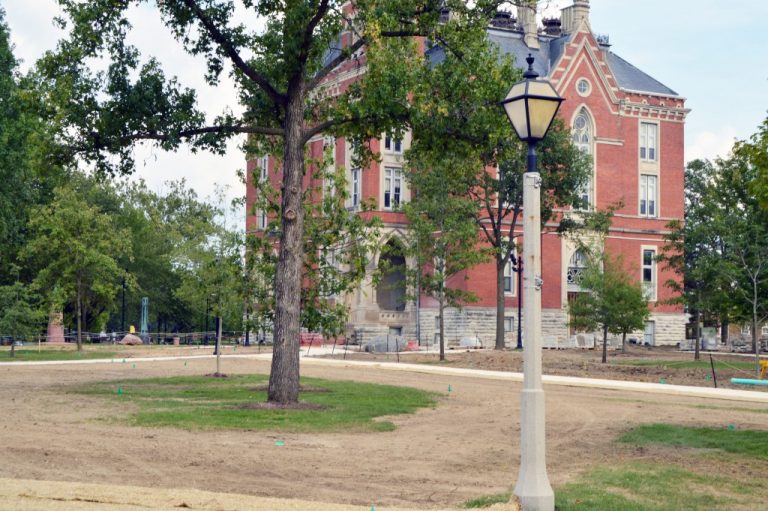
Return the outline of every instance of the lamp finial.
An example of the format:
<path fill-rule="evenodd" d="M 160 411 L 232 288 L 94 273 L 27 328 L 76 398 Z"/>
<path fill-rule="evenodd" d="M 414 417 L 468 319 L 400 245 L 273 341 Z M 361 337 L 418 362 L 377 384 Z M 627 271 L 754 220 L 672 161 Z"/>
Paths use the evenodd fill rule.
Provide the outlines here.
<path fill-rule="evenodd" d="M 529 79 L 534 79 L 539 76 L 533 68 L 534 58 L 530 52 L 525 60 L 528 64 L 528 69 L 524 73 L 524 78 Z"/>

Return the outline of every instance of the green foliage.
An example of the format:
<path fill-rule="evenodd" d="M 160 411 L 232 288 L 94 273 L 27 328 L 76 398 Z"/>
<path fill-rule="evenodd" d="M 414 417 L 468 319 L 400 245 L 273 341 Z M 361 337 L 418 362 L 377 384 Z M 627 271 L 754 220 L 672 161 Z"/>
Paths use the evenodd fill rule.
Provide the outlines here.
<path fill-rule="evenodd" d="M 760 126 L 757 133 L 752 136 L 749 141 L 740 142 L 735 147 L 734 152 L 746 160 L 749 166 L 753 168 L 756 173 L 749 184 L 749 189 L 757 199 L 764 210 L 768 210 L 768 118 L 766 118 Z"/>
<path fill-rule="evenodd" d="M 72 360 L 101 359 L 109 359 L 116 356 L 116 352 L 109 351 L 91 350 L 76 351 L 55 349 L 41 349 L 39 353 L 37 349 L 22 349 L 15 349 L 14 361 L 49 361 Z M 4 360 L 10 352 L 0 351 L 0 360 Z"/>
<path fill-rule="evenodd" d="M 603 254 L 598 257 L 590 257 L 581 278 L 581 286 L 586 292 L 578 294 L 569 305 L 569 311 L 572 326 L 579 330 L 595 330 L 599 327 L 603 332 L 603 362 L 607 361 L 605 353 L 608 333 L 621 334 L 625 337 L 630 332 L 642 329 L 649 314 L 647 303 L 640 284 L 630 279 L 631 272 L 624 270 L 622 258 L 614 258 L 607 254 Z"/>
<path fill-rule="evenodd" d="M 380 235 L 381 219 L 366 214 L 374 208 L 374 202 L 362 202 L 356 212 L 344 207 L 349 198 L 345 167 L 336 167 L 333 155 L 335 140 L 331 143 L 327 144 L 321 158 L 307 160 L 306 166 L 310 171 L 312 185 L 305 190 L 302 201 L 304 212 L 304 253 L 301 294 L 301 326 L 312 332 L 320 332 L 330 338 L 344 334 L 348 320 L 348 307 L 343 298 L 355 290 L 366 276 L 366 268 Z M 247 269 L 253 326 L 259 331 L 271 331 L 274 319 L 274 293 L 273 286 L 277 264 L 276 244 L 280 226 L 276 219 L 281 217 L 280 197 L 270 180 L 261 180 L 257 170 L 252 179 L 257 192 L 252 213 L 266 211 L 270 220 L 266 230 L 248 235 Z"/>
<path fill-rule="evenodd" d="M 71 306 L 77 316 L 78 348 L 81 348 L 81 334 L 84 318 L 105 312 L 112 303 L 118 289 L 118 280 L 125 275 L 117 260 L 129 251 L 127 232 L 116 227 L 113 218 L 99 210 L 96 206 L 86 201 L 83 191 L 88 185 L 87 179 L 74 179 L 66 186 L 55 188 L 53 202 L 36 210 L 29 224 L 31 238 L 24 251 L 28 262 L 39 269 L 34 284 L 36 290 L 56 290 L 56 294 L 48 293 L 49 305 L 54 308 L 65 305 Z M 63 303 L 50 303 L 53 297 L 63 299 Z"/>
<path fill-rule="evenodd" d="M 464 304 L 477 301 L 476 295 L 466 289 L 465 282 L 467 278 L 465 271 L 488 258 L 488 251 L 483 249 L 475 220 L 477 213 L 477 204 L 467 193 L 461 179 L 462 161 L 449 153 L 438 154 L 421 152 L 409 154 L 406 176 L 412 195 L 412 200 L 400 206 L 409 221 L 406 242 L 406 254 L 416 263 L 407 269 L 409 288 L 438 300 L 440 320 L 440 360 L 444 358 L 444 335 L 443 320 L 445 307 L 460 307 Z"/>
<path fill-rule="evenodd" d="M 555 494 L 557 511 L 662 511 L 673 510 L 688 511 L 717 511 L 752 510 L 767 488 L 761 480 L 743 482 L 741 478 L 709 474 L 704 475 L 678 467 L 660 464 L 632 463 L 593 468 L 574 482 L 569 483 L 557 489 Z"/>
<path fill-rule="evenodd" d="M 0 335 L 11 336 L 14 340 L 29 341 L 37 339 L 45 327 L 45 322 L 47 315 L 39 308 L 39 298 L 25 285 L 18 281 L 12 285 L 0 286 Z"/>
<path fill-rule="evenodd" d="M 634 360 L 617 360 L 615 363 L 622 365 L 646 367 L 652 367 L 678 369 L 690 369 L 694 368 L 710 370 L 711 364 L 709 360 L 657 360 L 636 359 Z M 735 368 L 752 371 L 755 366 L 754 361 L 750 361 L 746 362 L 729 360 L 728 362 L 724 362 L 715 360 L 714 365 L 716 369 L 731 369 Z"/>
<path fill-rule="evenodd" d="M 622 435 L 618 441 L 638 445 L 658 444 L 679 447 L 702 449 L 714 449 L 747 457 L 751 457 L 768 460 L 768 431 L 748 430 L 733 430 L 724 428 L 691 427 L 666 424 L 649 424 L 639 426 Z"/>
<path fill-rule="evenodd" d="M 464 504 L 464 508 L 469 509 L 487 508 L 496 504 L 502 504 L 507 503 L 511 499 L 512 493 L 507 491 L 506 493 L 484 496 L 467 500 Z"/>
<path fill-rule="evenodd" d="M 363 431 L 390 431 L 395 428 L 391 422 L 374 420 L 378 417 L 412 413 L 422 407 L 433 407 L 436 403 L 434 394 L 412 388 L 356 382 L 349 382 L 302 378 L 302 384 L 309 388 L 300 394 L 302 402 L 318 405 L 318 409 L 282 409 L 272 408 L 252 409 L 247 406 L 265 401 L 265 377 L 260 375 L 236 375 L 225 378 L 215 378 L 195 376 L 102 382 L 85 388 L 77 388 L 75 392 L 98 395 L 129 402 L 139 410 L 127 418 L 128 423 L 138 426 L 154 427 L 161 426 L 188 429 L 237 429 L 303 432 L 348 431 L 352 429 Z M 123 393 L 119 396 L 114 392 L 117 387 L 123 388 Z"/>
<path fill-rule="evenodd" d="M 759 167 L 754 164 L 755 156 L 751 145 L 744 143 L 737 143 L 732 156 L 727 159 L 717 159 L 713 162 L 697 160 L 689 163 L 686 170 L 686 203 L 685 222 L 672 222 L 661 259 L 683 279 L 683 286 L 673 280 L 666 284 L 678 293 L 679 300 L 688 304 L 693 310 L 709 313 L 724 322 L 731 320 L 749 321 L 753 328 L 753 343 L 756 343 L 756 328 L 768 315 L 768 306 L 765 298 L 768 294 L 768 221 L 768 212 L 760 207 L 757 200 L 749 191 L 750 185 L 756 182 Z"/>
<path fill-rule="evenodd" d="M 31 276 L 22 266 L 20 275 L 11 269 L 19 263 L 18 257 L 27 237 L 26 224 L 30 217 L 32 209 L 46 200 L 60 177 L 58 168 L 49 161 L 41 160 L 38 150 L 45 136 L 44 124 L 38 114 L 37 100 L 29 80 L 18 73 L 17 64 L 12 52 L 9 30 L 4 21 L 4 12 L 0 8 L 0 247 L 0 285 L 11 284 L 13 276 L 26 283 Z"/>

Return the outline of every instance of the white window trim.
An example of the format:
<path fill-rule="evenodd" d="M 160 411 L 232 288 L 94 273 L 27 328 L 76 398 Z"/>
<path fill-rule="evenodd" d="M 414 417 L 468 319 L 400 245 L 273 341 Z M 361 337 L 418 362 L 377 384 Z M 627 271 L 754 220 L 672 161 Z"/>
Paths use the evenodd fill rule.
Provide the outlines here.
<path fill-rule="evenodd" d="M 384 151 L 389 153 L 396 154 L 403 154 L 404 144 L 404 138 L 399 139 L 393 138 L 385 134 L 383 143 Z M 396 148 L 399 144 L 399 150 Z"/>
<path fill-rule="evenodd" d="M 259 173 L 259 183 L 265 183 L 269 180 L 268 172 L 269 158 L 268 154 L 263 156 L 258 159 Z M 257 229 L 266 231 L 269 221 L 267 214 L 265 210 L 260 209 L 256 211 L 257 221 Z"/>
<path fill-rule="evenodd" d="M 384 210 L 393 210 L 403 202 L 404 196 L 404 181 L 401 167 L 391 166 L 385 166 L 382 178 L 383 179 L 382 194 L 382 206 Z M 395 199 L 395 183 L 399 181 L 399 195 L 396 202 Z M 386 195 L 388 191 L 390 196 L 390 202 L 388 206 L 386 203 Z M 387 181 L 389 178 L 389 187 L 387 187 Z M 388 173 L 392 174 L 388 177 Z"/>
<path fill-rule="evenodd" d="M 506 279 L 510 279 L 510 291 L 504 290 L 504 295 L 506 296 L 517 297 L 517 279 L 518 277 L 517 272 L 512 269 L 512 263 L 511 258 L 505 266 L 504 270 L 504 274 L 503 283 L 506 283 Z M 517 253 L 515 252 L 515 257 L 517 257 Z"/>
<path fill-rule="evenodd" d="M 641 161 L 656 163 L 660 161 L 660 134 L 661 136 L 660 123 L 648 120 L 641 120 L 639 126 L 638 156 Z M 646 125 L 651 126 L 655 126 L 655 142 L 653 146 L 654 152 L 654 158 L 649 157 L 650 152 L 649 149 L 647 133 L 643 134 L 643 127 Z M 642 155 L 642 149 L 646 148 L 646 154 L 644 158 Z"/>
<path fill-rule="evenodd" d="M 660 206 L 659 201 L 660 194 L 659 191 L 659 176 L 651 173 L 641 173 L 639 180 L 638 211 L 639 216 L 649 218 L 658 218 Z M 648 186 L 649 178 L 651 178 L 655 181 L 653 197 L 654 211 L 652 215 L 649 211 L 649 204 L 647 192 L 649 188 Z M 642 202 L 644 195 L 645 192 L 646 204 L 646 212 L 642 212 Z M 645 178 L 645 185 L 643 182 L 643 178 Z"/>
<path fill-rule="evenodd" d="M 506 334 L 510 333 L 515 332 L 515 323 L 516 319 L 515 316 L 505 316 L 504 319 L 504 333 Z M 510 327 L 511 328 L 507 328 L 507 324 L 509 321 Z"/>
<path fill-rule="evenodd" d="M 350 201 L 350 207 L 356 210 L 360 207 L 362 191 L 362 172 L 360 168 L 352 168 L 350 171 L 350 193 L 349 197 Z"/>
<path fill-rule="evenodd" d="M 658 298 L 658 265 L 655 258 L 658 253 L 658 247 L 653 245 L 642 245 L 640 251 L 641 270 L 640 271 L 640 280 L 644 295 L 648 302 L 656 302 Z M 646 268 L 644 261 L 645 251 L 652 251 L 654 255 L 651 263 L 652 275 L 652 286 L 651 293 L 646 292 L 646 282 L 644 278 L 644 271 Z"/>

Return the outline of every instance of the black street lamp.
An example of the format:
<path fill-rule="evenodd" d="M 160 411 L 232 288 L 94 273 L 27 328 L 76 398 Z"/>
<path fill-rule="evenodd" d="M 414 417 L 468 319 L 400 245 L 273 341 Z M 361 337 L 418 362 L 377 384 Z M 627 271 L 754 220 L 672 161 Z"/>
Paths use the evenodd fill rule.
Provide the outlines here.
<path fill-rule="evenodd" d="M 543 283 L 541 276 L 541 211 L 540 196 L 541 178 L 536 166 L 536 144 L 545 137 L 563 100 L 548 81 L 537 80 L 538 75 L 533 69 L 534 58 L 529 54 L 527 59 L 528 67 L 524 74 L 524 80 L 513 85 L 502 104 L 520 140 L 528 144 L 527 171 L 524 176 L 523 195 L 524 220 L 523 225 L 523 256 L 525 260 L 524 286 L 526 311 L 525 320 L 524 376 L 521 403 L 520 425 L 521 429 L 521 453 L 520 468 L 514 492 L 519 499 L 524 511 L 554 511 L 554 494 L 547 476 L 545 456 L 545 433 L 544 392 L 542 387 L 541 328 L 541 290 Z"/>
<path fill-rule="evenodd" d="M 523 265 L 522 258 L 516 257 L 515 253 L 510 253 L 510 260 L 513 272 L 516 274 L 517 288 L 517 341 L 516 350 L 523 350 L 522 335 L 522 285 Z"/>

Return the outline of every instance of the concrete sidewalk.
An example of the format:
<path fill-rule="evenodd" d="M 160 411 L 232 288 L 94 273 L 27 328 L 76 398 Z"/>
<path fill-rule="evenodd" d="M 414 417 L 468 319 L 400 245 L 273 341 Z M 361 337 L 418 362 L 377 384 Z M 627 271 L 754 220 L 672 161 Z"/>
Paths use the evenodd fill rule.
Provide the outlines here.
<path fill-rule="evenodd" d="M 613 390 L 681 396 L 768 404 L 768 392 L 733 389 L 726 389 L 601 379 L 564 376 L 543 375 L 543 384 L 548 385 L 594 388 Z M 309 356 L 303 348 L 301 360 L 302 365 L 312 365 L 338 367 L 367 367 L 390 371 L 401 371 L 415 373 L 436 374 L 517 382 L 523 382 L 523 373 L 446 367 L 421 364 L 343 360 L 314 357 L 311 350 Z M 111 364 L 124 362 L 122 358 L 56 361 L 4 362 L 0 366 L 67 365 L 70 364 Z M 179 360 L 193 360 L 214 359 L 213 354 L 192 356 L 125 358 L 132 363 L 152 363 Z M 267 361 L 271 359 L 271 353 L 263 354 L 221 354 L 222 358 L 241 358 Z M 326 354 L 320 349 L 320 354 Z"/>

